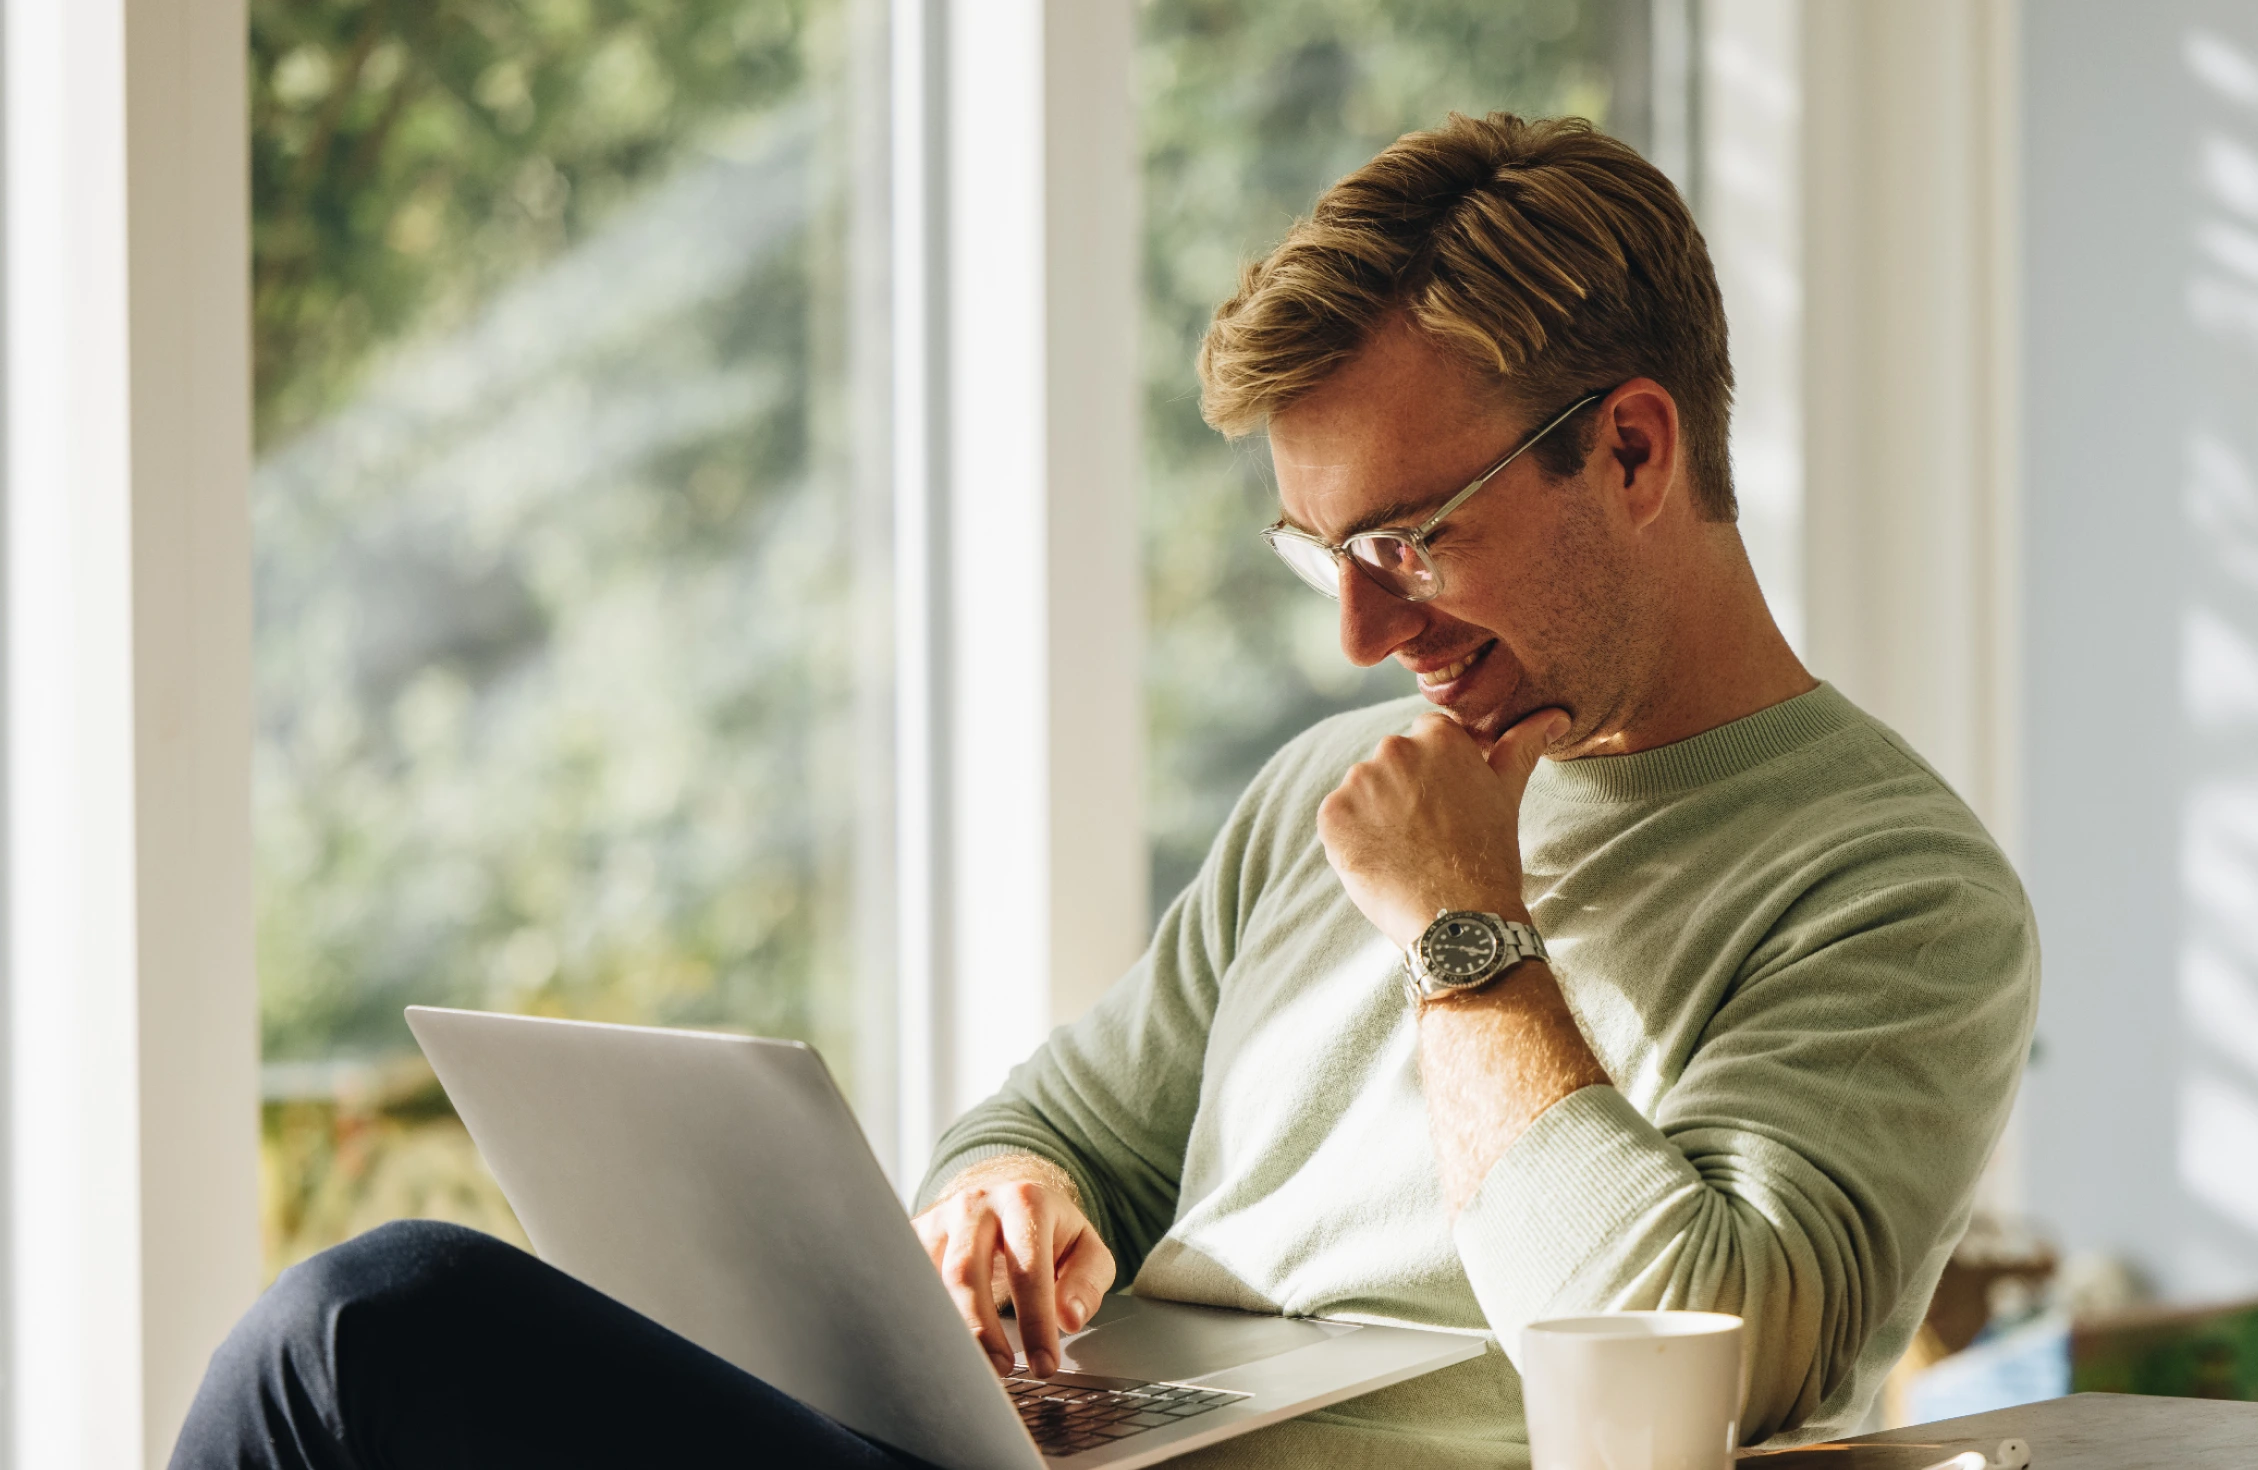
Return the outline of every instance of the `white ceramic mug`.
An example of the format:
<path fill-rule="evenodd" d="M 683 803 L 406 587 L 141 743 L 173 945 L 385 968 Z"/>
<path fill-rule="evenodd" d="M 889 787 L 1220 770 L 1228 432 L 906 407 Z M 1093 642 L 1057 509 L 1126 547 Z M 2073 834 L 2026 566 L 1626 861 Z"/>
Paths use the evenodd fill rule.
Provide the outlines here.
<path fill-rule="evenodd" d="M 1533 1470 L 1727 1470 L 1738 1446 L 1738 1421 L 1744 1397 L 1741 1318 L 1721 1313 L 1669 1311 L 1618 1313 L 1538 1322 L 1523 1330 L 1519 1358 Z"/>

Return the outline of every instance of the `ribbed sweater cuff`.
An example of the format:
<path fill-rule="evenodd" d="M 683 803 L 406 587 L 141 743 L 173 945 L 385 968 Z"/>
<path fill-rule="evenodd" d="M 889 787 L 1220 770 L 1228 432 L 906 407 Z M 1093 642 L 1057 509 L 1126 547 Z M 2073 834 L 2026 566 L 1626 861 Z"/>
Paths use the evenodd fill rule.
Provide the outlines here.
<path fill-rule="evenodd" d="M 973 1145 L 945 1155 L 936 1156 L 929 1165 L 925 1179 L 915 1196 L 911 1214 L 918 1214 L 931 1207 L 948 1185 L 973 1165 L 989 1159 L 1013 1153 L 1024 1153 L 1026 1149 L 1004 1144 Z"/>
<path fill-rule="evenodd" d="M 1640 1222 L 1701 1185 L 1697 1174 L 1679 1151 L 1611 1085 L 1581 1089 L 1547 1109 L 1493 1167 L 1456 1222 L 1455 1239 L 1470 1285 L 1502 1347 L 1519 1364 L 1519 1334 L 1527 1324 L 1554 1314 L 1554 1304 L 1594 1255 L 1634 1231 Z M 1573 1313 L 1597 1306 L 1575 1301 L 1560 1308 Z"/>
<path fill-rule="evenodd" d="M 1102 1202 L 1096 1199 L 1093 1180 L 1072 1159 L 1060 1156 L 1060 1152 L 1025 1142 L 996 1142 L 972 1145 L 935 1157 L 915 1198 L 912 1214 L 921 1213 L 936 1201 L 949 1184 L 973 1166 L 990 1159 L 1010 1155 L 1031 1155 L 1045 1159 L 1065 1172 L 1082 1198 L 1084 1210 L 1103 1238 L 1110 1239 L 1107 1220 L 1102 1217 Z"/>

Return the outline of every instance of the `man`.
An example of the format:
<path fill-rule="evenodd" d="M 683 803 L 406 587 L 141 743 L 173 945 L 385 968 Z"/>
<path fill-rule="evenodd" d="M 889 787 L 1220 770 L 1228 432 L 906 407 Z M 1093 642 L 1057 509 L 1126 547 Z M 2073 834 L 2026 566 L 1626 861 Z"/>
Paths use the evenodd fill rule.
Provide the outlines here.
<path fill-rule="evenodd" d="M 1272 544 L 1340 604 L 1342 647 L 1360 665 L 1392 657 L 1416 672 L 1429 713 L 1392 705 L 1331 720 L 1292 743 L 1258 778 L 1141 966 L 945 1137 L 918 1225 L 970 1327 L 996 1352 L 990 1259 L 1041 1358 L 1118 1274 L 1157 1295 L 1263 1310 L 1343 1314 L 1513 1334 L 1538 1317 L 1629 1307 L 1719 1308 L 1749 1319 L 1748 1440 L 1854 1422 L 1918 1324 L 2010 1102 L 2036 1010 L 2035 933 L 2016 878 L 1964 806 L 1898 739 L 1806 674 L 1770 619 L 1736 531 L 1726 443 L 1730 372 L 1715 276 L 1685 208 L 1658 171 L 1582 125 L 1493 118 L 1407 138 L 1337 186 L 1219 311 L 1201 356 L 1208 418 L 1228 432 L 1267 426 L 1285 513 Z M 1496 1354 L 1225 1450 L 1223 1457 L 1400 1458 L 1406 1438 L 1509 1442 L 1521 1433 L 1516 1378 Z M 1550 950 L 1467 993 L 1404 1003 L 1390 977 L 1441 910 L 1531 924 Z"/>
<path fill-rule="evenodd" d="M 1038 1374 L 1112 1287 L 1251 1309 L 1414 1323 L 1513 1338 L 1538 1317 L 1638 1306 L 1736 1311 L 1750 1324 L 1745 1438 L 1811 1437 L 1857 1418 L 1919 1321 L 2010 1103 L 2036 1009 L 2036 940 L 2018 881 L 1970 813 L 1902 742 L 1804 671 L 1770 619 L 1732 522 L 1725 323 L 1705 248 L 1676 192 L 1633 152 L 1579 124 L 1495 116 L 1407 137 L 1335 187 L 1219 311 L 1201 356 L 1206 412 L 1227 433 L 1267 428 L 1285 512 L 1270 541 L 1300 576 L 1339 601 L 1343 650 L 1362 665 L 1393 657 L 1417 673 L 1422 698 L 1328 720 L 1290 744 L 1258 777 L 1139 966 L 945 1136 L 915 1225 L 973 1334 L 1007 1368 L 999 1307 L 1013 1308 Z M 378 1461 L 599 1463 L 612 1445 L 657 1464 L 695 1444 L 757 1446 L 800 1463 L 885 1463 L 880 1452 L 513 1251 L 412 1226 L 367 1237 L 286 1277 L 216 1359 L 175 1463 L 311 1465 Z M 1517 1376 L 1496 1347 L 1483 1358 L 1203 1452 L 1205 1464 L 1492 1464 L 1524 1458 Z"/>

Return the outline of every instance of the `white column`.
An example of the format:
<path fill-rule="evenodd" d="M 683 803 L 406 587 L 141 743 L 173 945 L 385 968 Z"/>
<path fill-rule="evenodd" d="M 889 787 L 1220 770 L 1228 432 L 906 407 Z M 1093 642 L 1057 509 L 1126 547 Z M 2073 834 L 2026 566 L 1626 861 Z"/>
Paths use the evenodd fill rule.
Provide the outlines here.
<path fill-rule="evenodd" d="M 123 23 L 119 4 L 43 5 L 10 3 L 5 36 L 7 429 L 7 608 L 11 1403 L 13 1467 L 129 1466 L 141 1456 L 139 1194 L 133 902 L 130 467 L 127 451 Z M 120 1394 L 103 1393 L 109 1366 L 124 1365 Z"/>
<path fill-rule="evenodd" d="M 1803 8 L 1806 646 L 1814 669 L 1901 733 L 1945 775 L 2012 852 L 2019 841 L 2015 761 L 2019 664 L 2016 465 L 2016 78 L 2013 0 L 1833 0 Z"/>
<path fill-rule="evenodd" d="M 2019 294 L 2020 102 L 2015 0 L 1831 0 L 1802 6 L 1803 452 L 1803 650 L 1810 667 L 1906 737 L 1952 784 L 2013 858 L 2022 848 L 2021 696 L 2025 675 L 2021 620 Z M 2026 1210 L 2023 1113 L 2019 1106 L 1979 1188 L 1978 1208 L 2011 1215 Z"/>
<path fill-rule="evenodd" d="M 1736 382 L 1732 430 L 1732 458 L 1743 539 L 1772 612 L 1792 645 L 1803 648 L 1802 237 L 1800 8 L 1796 0 L 1707 0 L 1700 10 L 1700 139 L 1701 224 L 1724 296 Z"/>
<path fill-rule="evenodd" d="M 12 1463 L 41 1470 L 162 1463 L 209 1353 L 256 1290 L 256 1006 L 250 922 L 247 208 L 244 120 L 245 16 L 240 0 L 9 0 L 6 6 L 6 724 L 10 1406 Z"/>
<path fill-rule="evenodd" d="M 1130 0 L 982 0 L 951 6 L 948 37 L 947 352 L 952 991 L 946 1093 L 952 1111 L 978 1101 L 1057 1023 L 1078 1014 L 1136 955 L 1147 934 L 1142 804 L 1136 461 L 1136 162 L 1131 92 L 1134 14 Z"/>

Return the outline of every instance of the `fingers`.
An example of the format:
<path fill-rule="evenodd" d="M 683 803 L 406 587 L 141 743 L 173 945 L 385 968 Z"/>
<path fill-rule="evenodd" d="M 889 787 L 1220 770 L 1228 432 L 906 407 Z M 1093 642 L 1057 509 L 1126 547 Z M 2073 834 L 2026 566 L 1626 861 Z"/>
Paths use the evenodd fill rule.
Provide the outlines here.
<path fill-rule="evenodd" d="M 998 1190 L 999 1230 L 1004 1270 L 1031 1375 L 1045 1378 L 1058 1371 L 1059 1333 L 1052 1251 L 1053 1212 L 1043 1207 L 1043 1191 L 1032 1183 Z"/>
<path fill-rule="evenodd" d="M 1522 787 L 1547 749 L 1567 733 L 1572 721 L 1566 712 L 1556 708 L 1548 708 L 1530 714 L 1505 731 L 1488 751 L 1487 760 L 1492 769 L 1512 782 L 1517 791 Z"/>
<path fill-rule="evenodd" d="M 1403 759 L 1422 747 L 1434 749 L 1453 744 L 1468 744 L 1479 750 L 1480 746 L 1473 735 L 1455 719 L 1441 712 L 1429 711 L 1419 715 L 1407 731 L 1384 737 L 1374 749 L 1372 760 Z"/>
<path fill-rule="evenodd" d="M 1087 1324 L 1115 1279 L 1117 1268 L 1114 1259 L 1093 1228 L 1084 1223 L 1057 1264 L 1057 1290 L 1061 1326 L 1065 1332 L 1078 1331 Z"/>
<path fill-rule="evenodd" d="M 1115 1261 L 1089 1223 L 1069 1200 L 1033 1181 L 1010 1181 L 963 1190 L 915 1219 L 912 1224 L 965 1323 L 1003 1376 L 1011 1373 L 1014 1354 L 998 1313 L 1003 1302 L 1011 1302 L 1030 1373 L 1047 1377 L 1059 1371 L 1062 1336 L 1085 1326 L 1116 1275 Z"/>
<path fill-rule="evenodd" d="M 1415 739 L 1443 738 L 1453 734 L 1469 740 L 1473 738 L 1458 721 L 1441 712 L 1430 710 L 1419 715 L 1412 725 L 1408 738 Z"/>
<path fill-rule="evenodd" d="M 936 1270 L 941 1268 L 949 1237 L 948 1225 L 942 1220 L 943 1211 L 948 1208 L 948 1203 L 944 1202 L 913 1218 L 911 1222 L 913 1230 Z"/>
<path fill-rule="evenodd" d="M 1015 1356 L 998 1314 L 993 1289 L 993 1263 L 997 1248 L 999 1224 L 992 1210 L 960 1212 L 956 1228 L 951 1230 L 938 1262 L 940 1278 L 964 1321 L 1001 1376 L 1008 1376 L 1013 1368 Z"/>

